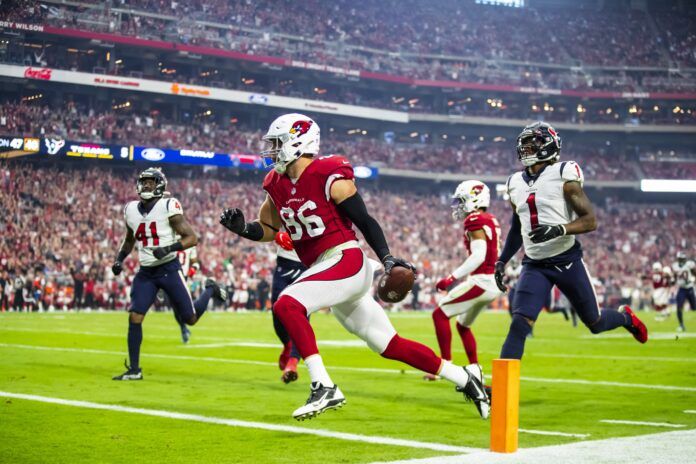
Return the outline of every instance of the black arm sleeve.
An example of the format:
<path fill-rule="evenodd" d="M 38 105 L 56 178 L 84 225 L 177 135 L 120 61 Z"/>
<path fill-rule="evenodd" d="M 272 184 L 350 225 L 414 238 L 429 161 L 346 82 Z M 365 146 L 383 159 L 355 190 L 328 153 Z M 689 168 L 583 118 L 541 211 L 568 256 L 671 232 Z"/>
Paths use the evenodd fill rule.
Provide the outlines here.
<path fill-rule="evenodd" d="M 374 250 L 381 262 L 390 252 L 384 234 L 381 227 L 375 219 L 369 214 L 362 198 L 357 191 L 355 194 L 337 205 L 338 209 L 350 219 L 362 233 L 370 247 Z"/>
<path fill-rule="evenodd" d="M 521 233 L 521 225 L 519 217 L 517 213 L 513 212 L 510 230 L 508 232 L 504 246 L 499 258 L 499 261 L 506 263 L 514 256 L 521 247 L 523 243 Z"/>

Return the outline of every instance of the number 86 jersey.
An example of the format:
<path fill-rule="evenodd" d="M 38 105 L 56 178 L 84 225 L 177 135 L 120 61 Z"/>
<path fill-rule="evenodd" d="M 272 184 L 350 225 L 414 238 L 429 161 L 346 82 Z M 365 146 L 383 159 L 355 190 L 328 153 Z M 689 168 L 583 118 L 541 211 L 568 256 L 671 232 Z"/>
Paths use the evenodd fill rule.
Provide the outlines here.
<path fill-rule="evenodd" d="M 288 233 L 292 240 L 296 251 L 303 264 L 308 267 L 312 265 L 322 253 L 338 245 L 356 239 L 356 235 L 349 219 L 342 215 L 329 195 L 333 182 L 340 179 L 354 179 L 353 169 L 345 157 L 334 155 L 317 157 L 307 166 L 298 179 L 291 179 L 286 175 L 272 171 L 268 173 L 263 183 L 263 189 L 267 192 L 274 204 Z"/>
<path fill-rule="evenodd" d="M 530 230 L 539 225 L 549 225 L 568 224 L 578 217 L 565 199 L 563 189 L 565 183 L 572 181 L 583 183 L 584 179 L 581 169 L 575 161 L 567 161 L 548 165 L 535 176 L 530 176 L 526 170 L 515 173 L 507 180 L 507 192 L 521 223 L 521 229 L 525 253 L 527 257 L 534 261 L 546 260 L 570 251 L 576 244 L 576 239 L 574 235 L 566 235 L 541 243 L 533 243 L 529 237 Z M 578 242 L 577 251 L 580 252 Z"/>

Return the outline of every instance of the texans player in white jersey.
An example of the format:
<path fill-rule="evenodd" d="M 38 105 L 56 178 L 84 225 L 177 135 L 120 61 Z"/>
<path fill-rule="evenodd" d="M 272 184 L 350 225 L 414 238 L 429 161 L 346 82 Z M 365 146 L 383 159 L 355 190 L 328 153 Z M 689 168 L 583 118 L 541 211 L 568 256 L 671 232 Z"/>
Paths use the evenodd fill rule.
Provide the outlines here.
<path fill-rule="evenodd" d="M 229 230 L 250 240 L 265 242 L 273 240 L 281 226 L 287 230 L 299 257 L 308 268 L 299 278 L 282 292 L 274 308 L 308 368 L 311 384 L 310 396 L 304 405 L 294 411 L 293 417 L 299 420 L 311 418 L 329 409 L 341 407 L 345 402 L 345 397 L 329 376 L 317 347 L 315 334 L 306 316 L 327 306 L 345 328 L 365 341 L 371 349 L 387 359 L 399 360 L 425 372 L 438 375 L 454 383 L 458 389 L 474 402 L 482 418 L 488 418 L 489 401 L 483 386 L 480 366 L 473 365 L 462 368 L 440 358 L 427 346 L 399 336 L 382 308 L 371 296 L 373 268 L 364 252 L 359 247 L 353 225 L 362 232 L 367 242 L 382 262 L 386 273 L 390 274 L 394 266 L 412 268 L 411 264 L 392 256 L 380 225 L 369 213 L 355 185 L 353 170 L 348 160 L 341 156 L 319 156 L 320 130 L 315 121 L 302 114 L 286 114 L 272 122 L 264 138 L 272 147 L 265 155 L 271 159 L 274 170 L 265 177 L 263 187 L 267 194 L 256 221 L 246 222 L 242 211 L 236 208 L 223 211 L 220 222 Z"/>
<path fill-rule="evenodd" d="M 521 359 L 526 339 L 554 285 L 562 291 L 574 307 L 583 323 L 595 334 L 624 326 L 641 344 L 648 340 L 647 328 L 626 304 L 617 310 L 600 310 L 590 276 L 582 259 L 582 250 L 576 235 L 594 231 L 597 226 L 593 208 L 583 189 L 584 177 L 578 164 L 572 161 L 560 162 L 561 139 L 552 126 L 538 121 L 524 128 L 517 140 L 517 154 L 525 169 L 508 177 L 506 186 L 513 212 L 511 227 L 495 271 L 496 280 L 503 286 L 505 265 L 523 244 L 525 253 L 513 303 L 513 317 L 501 354 L 502 358 Z"/>
<path fill-rule="evenodd" d="M 677 255 L 677 261 L 672 266 L 678 287 L 676 299 L 677 307 L 677 314 L 679 325 L 677 330 L 682 332 L 686 330 L 683 321 L 683 312 L 684 304 L 687 300 L 691 310 L 696 312 L 696 298 L 694 290 L 694 284 L 696 280 L 696 261 L 688 259 L 685 252 L 681 251 Z"/>
<path fill-rule="evenodd" d="M 432 315 L 441 356 L 445 360 L 452 360 L 451 344 L 452 334 L 449 319 L 456 316 L 456 327 L 461 339 L 470 364 L 478 364 L 476 341 L 471 326 L 480 312 L 502 293 L 496 283 L 494 276 L 495 265 L 500 249 L 500 228 L 497 218 L 486 210 L 490 205 L 490 189 L 483 183 L 476 180 L 467 180 L 459 184 L 453 195 L 453 218 L 463 221 L 464 242 L 469 255 L 462 265 L 436 284 L 436 289 L 447 293 L 439 302 Z M 429 374 L 423 377 L 427 380 L 437 380 L 436 376 Z M 457 280 L 461 283 L 451 288 Z"/>
<path fill-rule="evenodd" d="M 184 216 L 180 202 L 175 198 L 164 198 L 167 182 L 166 178 L 159 168 L 148 168 L 140 174 L 135 188 L 141 201 L 131 201 L 125 207 L 124 212 L 126 227 L 126 234 L 112 268 L 113 275 L 119 275 L 123 269 L 123 262 L 137 244 L 140 267 L 133 280 L 131 290 L 131 304 L 129 310 L 128 346 L 130 365 L 126 364 L 126 372 L 112 378 L 116 380 L 141 380 L 143 376 L 139 363 L 140 351 L 143 336 L 142 325 L 145 316 L 155 299 L 159 288 L 164 291 L 181 319 L 189 325 L 195 325 L 208 307 L 192 300 L 176 253 L 197 245 L 197 236 Z M 219 288 L 216 284 L 212 290 L 221 297 Z"/>

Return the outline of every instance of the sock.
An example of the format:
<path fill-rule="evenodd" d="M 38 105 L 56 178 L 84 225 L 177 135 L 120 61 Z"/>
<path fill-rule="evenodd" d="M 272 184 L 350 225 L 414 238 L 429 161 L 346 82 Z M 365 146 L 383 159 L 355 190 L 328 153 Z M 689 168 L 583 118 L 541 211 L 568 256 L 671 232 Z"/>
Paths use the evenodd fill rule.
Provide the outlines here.
<path fill-rule="evenodd" d="M 508 334 L 502 348 L 500 357 L 504 359 L 521 359 L 524 351 L 524 347 L 527 336 L 531 333 L 532 329 L 526 318 L 516 313 L 513 317 Z"/>
<path fill-rule="evenodd" d="M 436 334 L 442 359 L 450 360 L 452 359 L 451 348 L 451 340 L 452 336 L 449 317 L 443 312 L 441 308 L 437 307 L 432 314 Z"/>
<path fill-rule="evenodd" d="M 618 327 L 631 327 L 632 323 L 630 316 L 626 313 L 623 313 L 616 310 L 603 310 L 600 314 L 600 319 L 596 322 L 588 327 L 593 334 L 596 334 L 614 329 Z"/>
<path fill-rule="evenodd" d="M 438 374 L 443 378 L 447 379 L 455 384 L 460 387 L 465 387 L 469 379 L 469 375 L 462 367 L 454 365 L 449 361 L 443 360 L 442 365 Z"/>
<path fill-rule="evenodd" d="M 684 327 L 683 316 L 683 307 L 681 307 L 677 306 L 677 316 L 679 324 L 680 327 Z"/>
<path fill-rule="evenodd" d="M 274 329 L 277 336 L 283 345 L 287 346 L 290 341 L 290 338 L 285 328 L 276 313 L 275 309 L 273 309 L 272 314 Z"/>
<path fill-rule="evenodd" d="M 201 294 L 194 302 L 194 308 L 196 312 L 197 319 L 200 319 L 207 309 L 209 302 L 213 295 L 214 291 L 213 287 L 207 287 Z"/>
<path fill-rule="evenodd" d="M 142 328 L 142 324 L 138 323 L 129 322 L 128 336 L 127 338 L 128 342 L 129 360 L 131 369 L 139 369 L 139 362 L 140 348 L 143 336 Z"/>
<path fill-rule="evenodd" d="M 275 303 L 274 310 L 290 336 L 300 355 L 306 361 L 308 357 L 319 353 L 316 343 L 316 338 L 312 328 L 308 320 L 306 308 L 300 303 L 290 296 L 284 295 Z"/>
<path fill-rule="evenodd" d="M 325 368 L 323 361 L 320 355 L 317 353 L 305 358 L 305 364 L 308 369 L 311 381 L 320 383 L 326 387 L 333 387 L 334 384 Z"/>
<path fill-rule="evenodd" d="M 402 338 L 397 334 L 392 338 L 387 347 L 380 355 L 386 358 L 400 361 L 422 371 L 432 374 L 437 374 L 440 368 L 442 361 L 430 348 L 414 341 Z"/>
<path fill-rule="evenodd" d="M 470 328 L 457 323 L 456 326 L 463 343 L 465 351 L 467 355 L 470 364 L 478 364 L 477 349 L 476 341 L 473 333 Z"/>

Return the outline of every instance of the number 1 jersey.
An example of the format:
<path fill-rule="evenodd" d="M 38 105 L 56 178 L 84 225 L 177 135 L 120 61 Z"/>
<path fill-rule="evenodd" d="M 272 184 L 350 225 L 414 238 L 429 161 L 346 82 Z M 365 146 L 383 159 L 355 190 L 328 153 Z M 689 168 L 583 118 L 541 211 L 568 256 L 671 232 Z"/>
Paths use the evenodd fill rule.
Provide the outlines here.
<path fill-rule="evenodd" d="M 180 203 L 176 198 L 162 198 L 157 200 L 149 212 L 144 211 L 139 201 L 132 201 L 126 204 L 124 214 L 126 223 L 133 232 L 135 237 L 139 260 L 141 266 L 151 267 L 166 263 L 176 258 L 176 252 L 171 252 L 159 261 L 153 256 L 152 249 L 174 244 L 179 238 L 169 223 L 169 217 L 184 213 Z"/>
<path fill-rule="evenodd" d="M 575 161 L 568 161 L 551 164 L 545 167 L 534 177 L 530 176 L 525 170 L 514 174 L 507 180 L 507 192 L 521 223 L 521 232 L 523 240 L 525 255 L 533 261 L 541 261 L 558 256 L 573 249 L 581 256 L 579 246 L 574 235 L 566 235 L 541 243 L 533 243 L 529 237 L 531 230 L 538 225 L 548 225 L 567 224 L 578 218 L 564 197 L 564 183 L 572 181 L 583 183 L 584 179 L 581 169 Z"/>
<path fill-rule="evenodd" d="M 269 172 L 263 182 L 263 187 L 273 202 L 303 264 L 309 268 L 323 252 L 340 244 L 356 239 L 356 235 L 348 218 L 342 215 L 330 196 L 331 187 L 334 181 L 341 179 L 354 180 L 353 168 L 345 157 L 334 155 L 317 157 L 307 166 L 299 178 L 294 180 L 273 171 Z"/>

